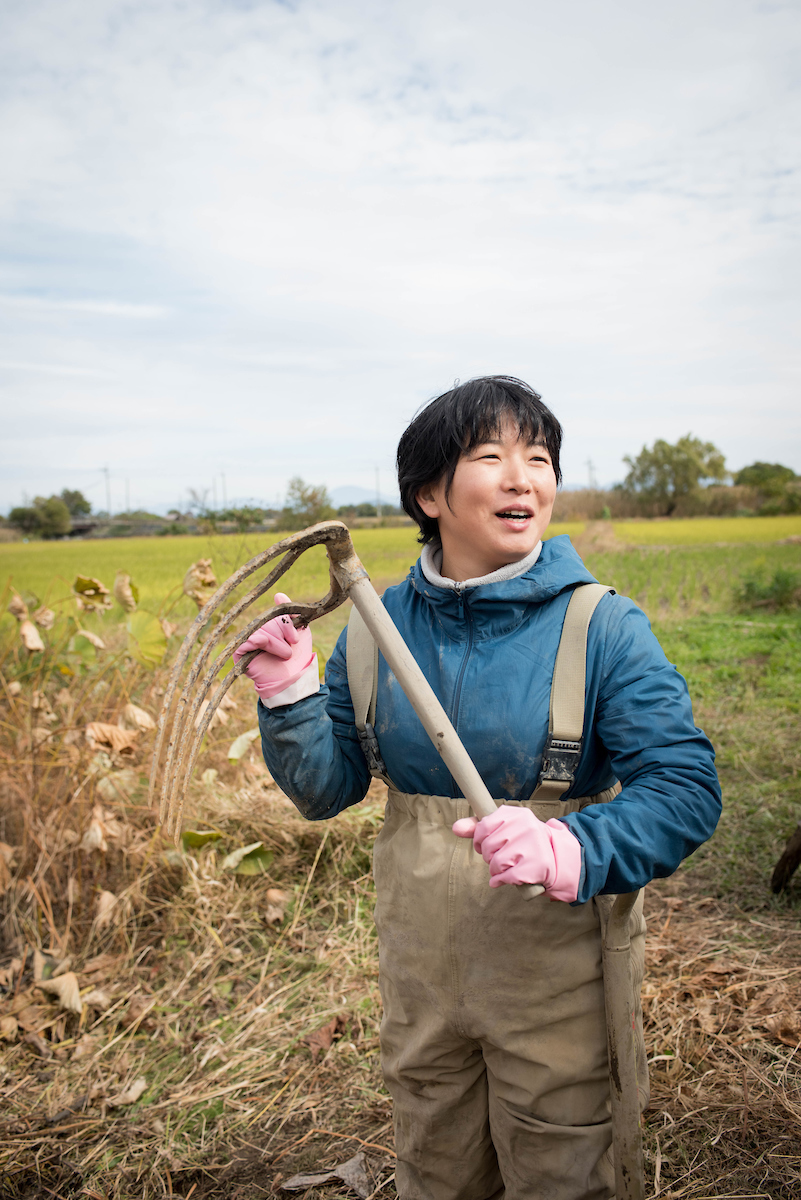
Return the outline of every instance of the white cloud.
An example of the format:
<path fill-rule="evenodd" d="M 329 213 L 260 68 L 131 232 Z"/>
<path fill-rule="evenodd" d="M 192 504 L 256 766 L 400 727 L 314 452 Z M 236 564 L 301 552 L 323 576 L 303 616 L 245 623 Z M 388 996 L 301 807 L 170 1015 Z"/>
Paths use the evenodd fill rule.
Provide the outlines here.
<path fill-rule="evenodd" d="M 692 432 L 721 444 L 735 466 L 759 457 L 801 465 L 798 410 L 798 57 L 801 17 L 796 6 L 680 0 L 661 9 L 629 0 L 606 4 L 460 0 L 365 6 L 348 0 L 184 4 L 155 0 L 132 7 L 100 0 L 11 0 L 0 27 L 0 152 L 3 156 L 0 356 L 17 368 L 0 372 L 7 407 L 38 416 L 6 452 L 15 474 L 0 502 L 16 503 L 26 470 L 38 472 L 40 490 L 62 486 L 63 463 L 108 461 L 117 475 L 140 478 L 144 499 L 173 501 L 174 485 L 196 486 L 225 469 L 231 493 L 273 496 L 295 472 L 331 484 L 373 484 L 375 463 L 388 478 L 397 436 L 418 405 L 460 377 L 495 371 L 518 373 L 540 389 L 567 426 L 566 477 L 581 480 L 590 456 L 605 481 L 621 476 L 621 457 L 656 437 Z"/>

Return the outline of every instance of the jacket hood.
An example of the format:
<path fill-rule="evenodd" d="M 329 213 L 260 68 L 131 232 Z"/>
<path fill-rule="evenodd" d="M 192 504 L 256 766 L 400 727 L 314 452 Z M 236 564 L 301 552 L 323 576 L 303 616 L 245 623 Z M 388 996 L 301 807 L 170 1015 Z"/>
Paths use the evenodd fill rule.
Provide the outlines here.
<path fill-rule="evenodd" d="M 522 621 L 529 606 L 543 604 L 563 592 L 570 591 L 579 584 L 596 582 L 595 577 L 588 571 L 566 535 L 561 535 L 545 541 L 536 563 L 525 573 L 512 579 L 457 589 L 445 589 L 430 583 L 423 573 L 419 559 L 411 569 L 407 580 L 419 597 L 430 604 L 434 618 L 450 636 L 460 640 L 464 633 L 466 610 L 477 617 L 472 635 L 478 639 L 496 636 L 514 627 Z"/>

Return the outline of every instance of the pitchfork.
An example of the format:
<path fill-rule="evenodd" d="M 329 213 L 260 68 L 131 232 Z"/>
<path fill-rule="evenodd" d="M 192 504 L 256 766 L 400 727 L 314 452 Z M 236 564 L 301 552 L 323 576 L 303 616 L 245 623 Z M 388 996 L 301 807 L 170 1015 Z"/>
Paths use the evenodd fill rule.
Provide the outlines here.
<path fill-rule="evenodd" d="M 224 675 L 204 710 L 203 705 L 228 659 L 254 632 L 273 617 L 291 614 L 302 627 L 334 610 L 351 598 L 433 743 L 478 819 L 495 811 L 497 807 L 444 710 L 375 591 L 355 551 L 346 525 L 329 520 L 283 539 L 242 566 L 217 591 L 197 615 L 183 643 L 171 673 L 160 715 L 150 781 L 151 800 L 155 797 L 165 738 L 168 742 L 160 792 L 159 821 L 178 846 L 187 788 L 205 735 L 225 694 L 259 651 L 248 652 Z M 616 1200 L 642 1200 L 644 1192 L 630 983 L 628 979 L 629 913 L 636 895 L 617 897 L 605 922 L 603 945 L 616 1175 Z M 329 562 L 330 590 L 321 601 L 311 604 L 287 603 L 274 606 L 250 621 L 218 651 L 221 642 L 245 611 L 274 585 L 308 548 L 325 544 Z M 274 559 L 281 560 L 244 596 L 223 613 L 192 661 L 180 691 L 181 678 L 205 628 L 242 583 Z M 528 900 L 545 891 L 540 885 L 523 885 L 519 889 Z"/>

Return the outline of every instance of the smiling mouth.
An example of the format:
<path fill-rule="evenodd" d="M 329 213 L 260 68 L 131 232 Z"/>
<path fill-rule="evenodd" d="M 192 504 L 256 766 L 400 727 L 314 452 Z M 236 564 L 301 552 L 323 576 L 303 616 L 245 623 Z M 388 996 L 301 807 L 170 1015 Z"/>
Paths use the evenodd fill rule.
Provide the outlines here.
<path fill-rule="evenodd" d="M 499 518 L 523 521 L 531 518 L 533 514 L 530 511 L 521 509 L 510 509 L 495 513 Z"/>

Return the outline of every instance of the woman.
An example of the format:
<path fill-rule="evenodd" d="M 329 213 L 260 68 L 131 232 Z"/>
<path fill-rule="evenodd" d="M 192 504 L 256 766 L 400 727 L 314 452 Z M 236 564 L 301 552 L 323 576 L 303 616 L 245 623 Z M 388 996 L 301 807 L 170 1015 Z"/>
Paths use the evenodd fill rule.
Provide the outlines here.
<path fill-rule="evenodd" d="M 382 1065 L 394 1102 L 398 1194 L 405 1200 L 609 1200 L 614 1190 L 597 895 L 633 891 L 670 872 L 715 830 L 721 803 L 711 744 L 693 722 L 687 686 L 662 653 L 645 617 L 630 600 L 608 593 L 597 606 L 588 634 L 583 741 L 573 783 L 556 807 L 534 800 L 548 728 L 551 681 L 567 605 L 576 586 L 594 581 L 565 536 L 543 542 L 560 478 L 561 426 L 534 390 L 514 378 L 490 377 L 469 381 L 436 399 L 414 418 L 398 445 L 398 471 L 402 505 L 419 526 L 423 552 L 404 582 L 384 593 L 384 604 L 411 648 L 500 808 L 478 824 L 384 661 L 379 666 L 375 732 L 392 787 L 374 858 L 382 999 Z M 276 780 L 307 819 L 326 819 L 363 798 L 371 780 L 356 732 L 346 673 L 344 632 L 326 668 L 326 687 L 319 688 L 310 635 L 277 618 L 240 648 L 264 650 L 248 668 L 257 688 L 264 757 Z M 641 980 L 644 924 L 637 909 L 633 931 L 636 986 Z M 542 883 L 546 894 L 527 905 L 511 883 Z"/>

